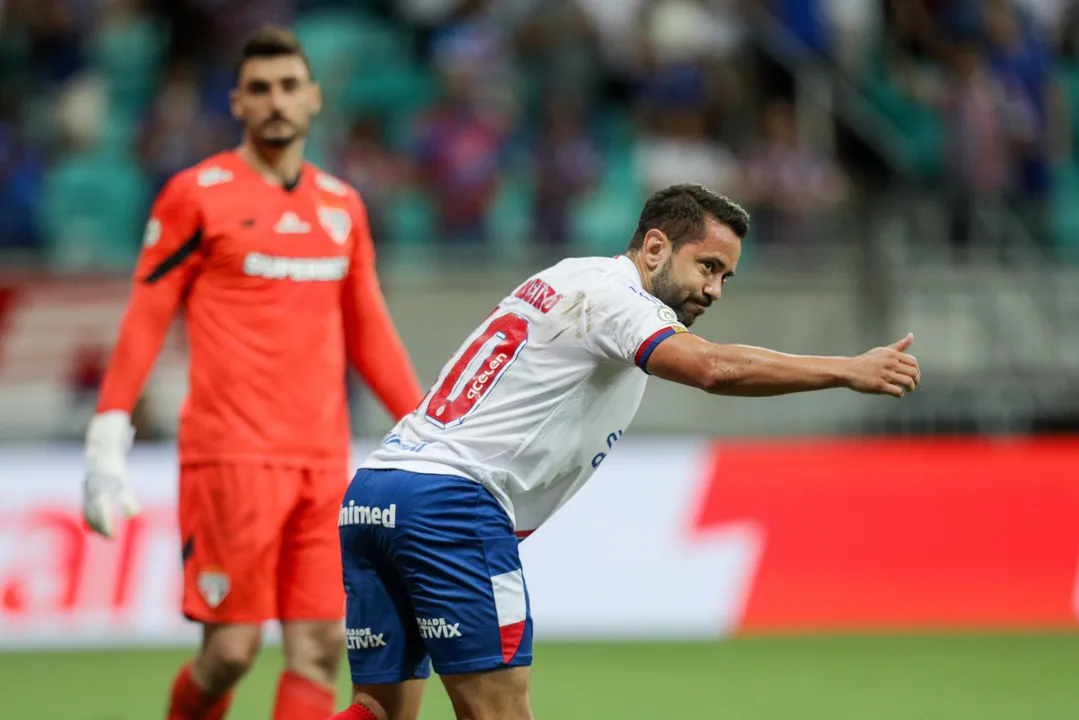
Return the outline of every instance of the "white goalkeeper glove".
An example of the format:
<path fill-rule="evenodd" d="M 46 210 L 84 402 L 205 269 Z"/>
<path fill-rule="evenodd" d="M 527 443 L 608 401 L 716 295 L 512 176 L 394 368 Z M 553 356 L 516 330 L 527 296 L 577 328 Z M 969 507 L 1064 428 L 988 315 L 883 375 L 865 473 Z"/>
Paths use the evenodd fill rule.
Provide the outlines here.
<path fill-rule="evenodd" d="M 107 538 L 112 537 L 114 530 L 114 506 L 118 503 L 125 516 L 130 517 L 141 511 L 128 482 L 127 457 L 134 439 L 134 430 L 128 413 L 116 410 L 97 414 L 92 418 L 86 435 L 85 452 L 85 473 L 83 499 L 83 507 L 85 520 L 92 530 Z"/>

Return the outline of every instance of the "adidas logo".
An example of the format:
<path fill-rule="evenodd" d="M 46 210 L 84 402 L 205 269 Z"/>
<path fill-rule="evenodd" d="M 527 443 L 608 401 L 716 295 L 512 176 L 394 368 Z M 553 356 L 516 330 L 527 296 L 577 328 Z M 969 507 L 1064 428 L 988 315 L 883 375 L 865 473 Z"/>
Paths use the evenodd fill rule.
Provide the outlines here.
<path fill-rule="evenodd" d="M 285 212 L 275 226 L 274 231 L 279 234 L 308 234 L 311 230 L 311 223 L 303 222 L 295 212 Z"/>

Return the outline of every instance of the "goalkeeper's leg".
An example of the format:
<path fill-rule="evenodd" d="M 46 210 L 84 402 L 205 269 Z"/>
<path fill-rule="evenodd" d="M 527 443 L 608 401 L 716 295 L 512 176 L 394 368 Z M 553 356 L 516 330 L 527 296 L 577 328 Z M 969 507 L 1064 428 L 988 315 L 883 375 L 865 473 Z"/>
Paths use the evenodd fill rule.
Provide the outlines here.
<path fill-rule="evenodd" d="M 261 630 L 259 625 L 209 625 L 204 625 L 202 645 L 197 655 L 181 668 L 173 684 L 167 718 L 171 720 L 218 720 L 224 718 L 231 703 L 233 687 L 248 670 L 256 657 L 261 641 Z"/>

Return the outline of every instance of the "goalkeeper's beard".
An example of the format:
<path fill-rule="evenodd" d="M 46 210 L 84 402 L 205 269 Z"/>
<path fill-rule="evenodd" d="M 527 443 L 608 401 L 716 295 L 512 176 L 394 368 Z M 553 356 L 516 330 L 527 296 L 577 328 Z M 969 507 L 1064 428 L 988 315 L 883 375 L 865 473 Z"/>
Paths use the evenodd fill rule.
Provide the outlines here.
<path fill-rule="evenodd" d="M 292 122 L 280 115 L 275 115 L 263 123 L 259 130 L 263 130 L 271 124 L 275 122 L 283 121 L 291 127 L 293 131 L 289 134 L 282 136 L 275 136 L 267 137 L 260 133 L 252 133 L 256 143 L 264 148 L 278 150 L 284 149 L 292 145 L 298 140 L 302 138 L 303 134 Z"/>

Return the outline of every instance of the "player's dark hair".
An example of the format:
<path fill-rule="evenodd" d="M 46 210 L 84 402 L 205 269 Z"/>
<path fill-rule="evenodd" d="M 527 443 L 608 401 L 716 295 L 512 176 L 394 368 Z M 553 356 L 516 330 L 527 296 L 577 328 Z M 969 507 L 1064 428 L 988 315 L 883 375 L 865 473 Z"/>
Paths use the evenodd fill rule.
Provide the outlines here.
<path fill-rule="evenodd" d="M 235 74 L 238 79 L 244 65 L 249 60 L 259 58 L 270 58 L 286 56 L 297 56 L 302 59 L 309 72 L 313 76 L 309 59 L 302 45 L 293 33 L 284 27 L 268 24 L 251 34 L 245 41 L 240 52 L 240 56 L 235 67 Z"/>
<path fill-rule="evenodd" d="M 675 251 L 687 242 L 696 242 L 702 240 L 706 218 L 711 217 L 728 227 L 741 239 L 748 233 L 750 220 L 749 215 L 744 209 L 731 200 L 697 184 L 678 184 L 660 190 L 651 195 L 644 204 L 636 230 L 629 243 L 628 250 L 639 250 L 643 247 L 644 237 L 652 229 L 660 230 L 669 238 Z"/>

